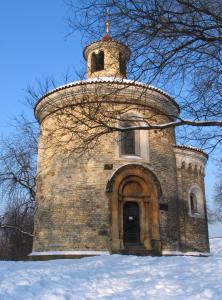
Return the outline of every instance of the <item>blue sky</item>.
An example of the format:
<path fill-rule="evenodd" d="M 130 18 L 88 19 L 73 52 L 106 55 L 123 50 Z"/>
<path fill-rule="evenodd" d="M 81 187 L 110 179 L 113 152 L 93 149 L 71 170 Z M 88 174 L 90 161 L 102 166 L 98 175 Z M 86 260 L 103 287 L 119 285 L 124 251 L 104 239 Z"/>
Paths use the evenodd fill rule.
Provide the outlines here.
<path fill-rule="evenodd" d="M 82 67 L 81 63 L 82 57 L 81 37 L 77 35 L 66 38 L 68 31 L 65 20 L 66 14 L 66 8 L 62 0 L 46 0 L 48 1 L 40 0 L 36 1 L 28 0 L 22 0 L 16 1 L 8 0 L 0 2 L 0 47 L 1 51 L 0 60 L 0 81 L 1 91 L 0 102 L 1 106 L 0 121 L 1 131 L 4 130 L 9 118 L 13 115 L 21 112 L 25 108 L 21 105 L 25 97 L 25 90 L 28 84 L 35 85 L 37 80 L 42 80 L 47 77 L 52 75 L 59 79 L 65 73 L 72 70 L 74 67 L 78 69 Z"/>
<path fill-rule="evenodd" d="M 47 77 L 54 76 L 59 81 L 66 72 L 73 72 L 74 69 L 79 70 L 83 68 L 84 62 L 82 55 L 83 46 L 81 42 L 81 36 L 77 34 L 67 37 L 69 30 L 66 23 L 67 9 L 63 0 L 40 0 L 36 1 L 32 0 L 9 0 L 0 2 L 0 85 L 1 89 L 0 100 L 0 135 L 9 133 L 8 125 L 13 117 L 23 112 L 30 113 L 24 105 L 26 93 L 25 91 L 28 85 L 35 86 L 38 80 L 43 80 Z M 206 194 L 211 198 L 216 175 L 214 162 L 210 159 L 207 169 L 206 184 Z"/>

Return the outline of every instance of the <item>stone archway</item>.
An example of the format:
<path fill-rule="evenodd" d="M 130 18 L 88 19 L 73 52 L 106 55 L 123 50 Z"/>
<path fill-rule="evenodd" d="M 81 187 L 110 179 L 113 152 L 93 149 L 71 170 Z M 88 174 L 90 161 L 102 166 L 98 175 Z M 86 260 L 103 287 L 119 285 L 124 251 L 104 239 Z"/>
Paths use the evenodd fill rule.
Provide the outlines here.
<path fill-rule="evenodd" d="M 154 252 L 160 254 L 161 252 L 161 247 L 159 223 L 159 199 L 161 196 L 161 186 L 154 173 L 144 166 L 137 164 L 129 164 L 131 165 L 126 165 L 118 169 L 113 175 L 107 185 L 107 194 L 110 200 L 111 216 L 111 247 L 112 252 L 123 252 L 128 249 L 129 251 L 132 246 L 132 250 L 139 249 L 148 254 Z M 131 232 L 128 234 L 138 234 L 139 236 L 132 237 L 132 243 L 127 243 L 126 234 L 126 220 L 123 219 L 128 217 L 131 218 L 132 224 Z M 135 216 L 135 212 L 127 215 L 125 211 L 126 205 L 131 206 L 131 213 L 132 211 L 132 206 L 138 207 L 138 217 Z M 134 220 L 134 226 L 133 223 L 133 218 L 138 218 L 138 220 Z M 130 219 L 128 225 L 130 229 Z"/>

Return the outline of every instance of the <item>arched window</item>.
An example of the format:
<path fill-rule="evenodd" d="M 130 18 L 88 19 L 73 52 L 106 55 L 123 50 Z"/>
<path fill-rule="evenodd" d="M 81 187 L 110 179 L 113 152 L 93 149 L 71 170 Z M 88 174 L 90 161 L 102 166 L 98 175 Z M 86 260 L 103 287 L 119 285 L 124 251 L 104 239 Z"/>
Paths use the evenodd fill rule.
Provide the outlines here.
<path fill-rule="evenodd" d="M 96 55 L 93 51 L 91 58 L 91 72 L 99 71 L 104 70 L 104 53 L 105 52 L 101 51 L 97 54 Z"/>
<path fill-rule="evenodd" d="M 121 132 L 120 136 L 121 154 L 124 155 L 139 155 L 140 153 L 139 136 L 139 132 L 134 130 L 128 130 L 130 131 L 125 131 Z M 129 128 L 133 125 L 129 122 L 121 122 L 121 127 L 125 128 Z"/>
<path fill-rule="evenodd" d="M 191 214 L 199 213 L 198 212 L 197 198 L 196 196 L 192 191 L 190 194 L 190 208 Z"/>
<path fill-rule="evenodd" d="M 124 76 L 126 77 L 126 60 L 122 53 L 119 53 L 119 63 L 120 73 Z"/>
<path fill-rule="evenodd" d="M 189 208 L 189 212 L 190 216 L 199 217 L 204 216 L 204 201 L 203 194 L 200 188 L 196 185 L 194 185 L 190 190 L 188 194 L 188 199 L 189 203 L 188 204 Z"/>
<path fill-rule="evenodd" d="M 92 53 L 91 60 L 91 72 L 97 71 L 96 70 L 96 62 L 97 58 L 95 53 Z"/>

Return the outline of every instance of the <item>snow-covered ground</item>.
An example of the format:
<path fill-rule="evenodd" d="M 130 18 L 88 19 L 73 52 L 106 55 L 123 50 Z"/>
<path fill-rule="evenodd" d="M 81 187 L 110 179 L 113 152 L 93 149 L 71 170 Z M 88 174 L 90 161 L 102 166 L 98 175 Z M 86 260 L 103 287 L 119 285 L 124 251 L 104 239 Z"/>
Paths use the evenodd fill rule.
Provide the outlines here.
<path fill-rule="evenodd" d="M 85 258 L 77 260 L 59 260 L 39 262 L 0 262 L 0 300 L 80 300 L 85 299 L 89 300 L 93 299 L 100 300 L 108 299 L 123 300 L 139 299 L 150 300 L 163 300 L 167 299 L 174 300 L 198 300 L 212 299 L 217 300 L 222 300 L 222 239 L 215 239 L 211 241 L 211 250 L 212 256 L 208 257 L 143 257 L 114 255 Z"/>

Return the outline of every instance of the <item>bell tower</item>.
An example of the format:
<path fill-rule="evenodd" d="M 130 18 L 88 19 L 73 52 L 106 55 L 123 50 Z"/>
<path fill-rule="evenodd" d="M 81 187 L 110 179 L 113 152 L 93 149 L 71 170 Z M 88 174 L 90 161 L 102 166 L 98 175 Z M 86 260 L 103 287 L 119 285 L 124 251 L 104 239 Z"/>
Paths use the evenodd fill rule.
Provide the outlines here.
<path fill-rule="evenodd" d="M 105 24 L 106 32 L 104 36 L 103 36 L 101 40 L 94 42 L 84 48 L 83 55 L 87 63 L 87 78 L 108 77 L 123 78 L 127 78 L 127 64 L 130 57 L 130 49 L 123 44 L 115 40 L 110 36 L 109 29 L 110 25 L 108 19 Z"/>

